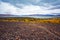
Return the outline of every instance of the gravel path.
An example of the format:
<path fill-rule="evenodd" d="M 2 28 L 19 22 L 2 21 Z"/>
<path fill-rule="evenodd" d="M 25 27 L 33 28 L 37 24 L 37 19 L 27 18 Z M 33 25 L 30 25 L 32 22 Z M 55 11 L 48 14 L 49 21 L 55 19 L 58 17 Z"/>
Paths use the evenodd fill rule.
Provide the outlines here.
<path fill-rule="evenodd" d="M 52 23 L 49 24 L 45 24 L 39 23 L 35 24 L 37 23 L 32 23 L 18 22 L 0 22 L 0 40 L 60 40 L 60 24 L 50 24 Z"/>

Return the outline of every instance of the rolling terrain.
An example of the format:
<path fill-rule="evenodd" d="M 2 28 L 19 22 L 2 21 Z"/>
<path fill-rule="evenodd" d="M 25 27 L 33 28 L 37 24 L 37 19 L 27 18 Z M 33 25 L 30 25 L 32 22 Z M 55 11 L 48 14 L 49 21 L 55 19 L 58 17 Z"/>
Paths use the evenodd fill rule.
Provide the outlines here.
<path fill-rule="evenodd" d="M 60 40 L 60 18 L 56 18 L 46 19 L 32 18 L 26 18 L 22 17 L 24 18 L 0 18 L 0 40 Z"/>

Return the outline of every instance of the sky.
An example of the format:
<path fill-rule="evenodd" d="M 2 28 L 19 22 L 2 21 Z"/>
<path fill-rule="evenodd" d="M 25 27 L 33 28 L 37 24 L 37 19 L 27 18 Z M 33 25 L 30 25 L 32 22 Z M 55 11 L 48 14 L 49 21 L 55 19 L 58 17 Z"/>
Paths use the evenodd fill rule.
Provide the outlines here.
<path fill-rule="evenodd" d="M 25 15 L 38 14 L 43 14 L 43 15 L 47 14 L 51 14 L 56 15 L 60 14 L 60 0 L 0 0 L 0 14 L 6 14 L 19 15 Z"/>

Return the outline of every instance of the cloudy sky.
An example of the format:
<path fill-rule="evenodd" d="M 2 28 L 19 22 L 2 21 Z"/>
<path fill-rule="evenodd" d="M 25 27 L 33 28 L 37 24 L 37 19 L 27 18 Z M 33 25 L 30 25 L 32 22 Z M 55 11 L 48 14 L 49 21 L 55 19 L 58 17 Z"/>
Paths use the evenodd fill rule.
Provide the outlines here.
<path fill-rule="evenodd" d="M 24 15 L 37 14 L 54 14 L 55 15 L 60 14 L 60 0 L 0 0 L 0 14 L 7 14 L 20 15 Z"/>

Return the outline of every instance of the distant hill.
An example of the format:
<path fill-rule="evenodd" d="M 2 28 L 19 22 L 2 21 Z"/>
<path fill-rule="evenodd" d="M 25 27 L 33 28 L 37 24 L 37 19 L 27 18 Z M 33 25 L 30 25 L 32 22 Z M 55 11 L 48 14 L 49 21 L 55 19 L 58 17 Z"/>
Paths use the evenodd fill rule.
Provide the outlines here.
<path fill-rule="evenodd" d="M 5 14 L 0 14 L 0 17 L 28 17 L 39 18 L 49 18 L 60 17 L 60 15 L 58 15 L 48 14 L 42 15 L 44 14 L 38 14 L 26 15 L 17 15 Z"/>
<path fill-rule="evenodd" d="M 0 16 L 12 16 L 14 15 L 8 14 L 0 14 Z"/>
<path fill-rule="evenodd" d="M 0 17 L 17 17 L 19 15 L 15 15 L 7 14 L 0 14 Z"/>
<path fill-rule="evenodd" d="M 59 14 L 54 14 L 56 15 L 52 14 L 34 14 L 30 15 L 24 15 L 27 16 L 60 16 Z"/>
<path fill-rule="evenodd" d="M 58 13 L 53 13 L 55 14 L 36 14 L 26 15 L 22 15 L 23 16 L 60 16 L 60 13 L 56 14 Z M 7 14 L 0 14 L 0 16 L 21 16 L 21 15 L 17 15 Z"/>

